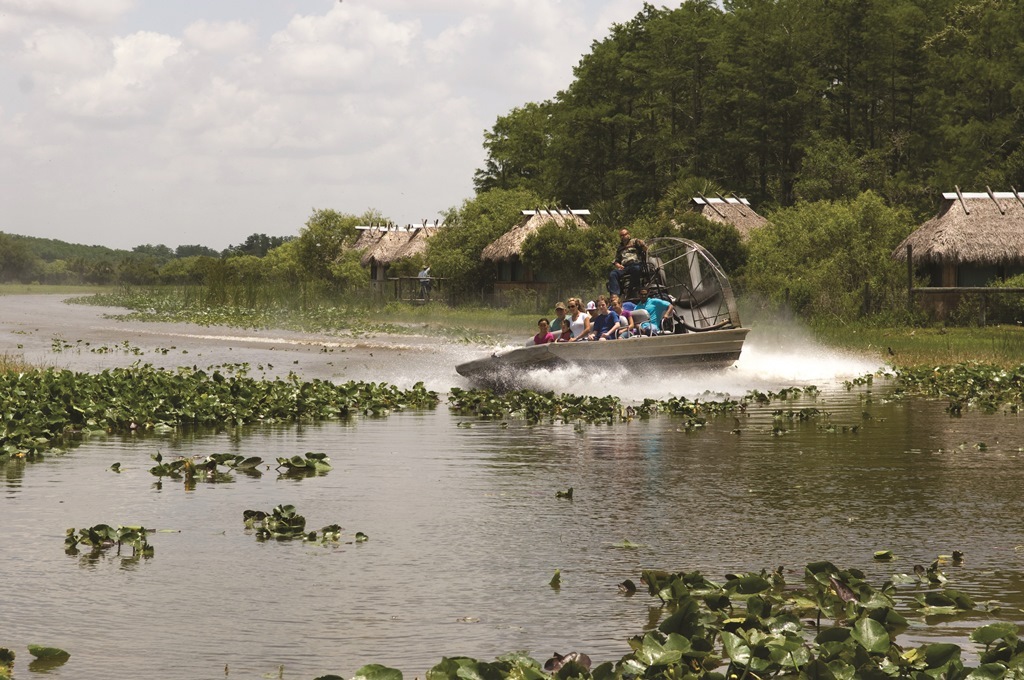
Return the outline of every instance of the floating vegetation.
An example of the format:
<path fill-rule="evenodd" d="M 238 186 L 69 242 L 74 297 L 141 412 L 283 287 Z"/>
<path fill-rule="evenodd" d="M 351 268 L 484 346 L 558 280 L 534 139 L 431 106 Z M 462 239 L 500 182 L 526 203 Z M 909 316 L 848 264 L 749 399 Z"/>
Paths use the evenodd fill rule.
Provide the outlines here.
<path fill-rule="evenodd" d="M 91 374 L 55 369 L 0 374 L 0 402 L 5 405 L 0 426 L 0 461 L 7 457 L 33 458 L 50 449 L 60 449 L 89 436 L 104 433 L 126 434 L 177 430 L 184 427 L 235 427 L 253 423 L 310 422 L 345 418 L 356 414 L 383 416 L 399 410 L 434 408 L 439 401 L 437 393 L 426 389 L 421 382 L 406 390 L 382 383 L 351 382 L 336 384 L 322 380 L 303 381 L 293 373 L 284 379 L 256 380 L 243 374 L 231 375 L 218 370 L 205 371 L 197 368 L 162 369 L 136 364 Z"/>
<path fill-rule="evenodd" d="M 521 653 L 510 653 L 488 663 L 467 657 L 444 658 L 426 673 L 427 680 L 463 680 L 482 677 L 491 680 L 570 680 L 628 680 L 646 678 L 707 680 L 784 678 L 851 680 L 858 678 L 1024 678 L 1024 646 L 1017 623 L 996 621 L 970 632 L 969 640 L 982 648 L 977 669 L 963 665 L 961 645 L 945 642 L 908 647 L 897 640 L 910 624 L 896 609 L 895 585 L 890 581 L 875 589 L 857 569 L 842 570 L 826 560 L 806 565 L 802 586 L 786 583 L 782 568 L 767 572 L 726 575 L 724 583 L 715 583 L 697 572 L 643 571 L 641 581 L 662 604 L 657 626 L 629 639 L 630 652 L 618 660 L 593 667 L 586 653 L 555 654 L 543 664 Z M 958 614 L 974 611 L 974 603 L 960 593 L 949 590 L 918 595 L 928 609 Z M 401 680 L 401 671 L 373 664 L 359 669 L 352 680 Z M 636 585 L 628 579 L 618 586 L 621 593 L 634 594 Z M 560 586 L 560 570 L 548 585 Z"/>
<path fill-rule="evenodd" d="M 209 481 L 227 481 L 231 478 L 226 473 L 233 470 L 257 476 L 261 474 L 257 467 L 264 461 L 259 457 L 246 457 L 241 455 L 228 453 L 212 454 L 198 461 L 194 458 L 186 457 L 164 463 L 162 454 L 158 452 L 150 456 L 157 464 L 150 469 L 150 473 L 159 477 L 169 477 L 173 479 L 179 479 L 183 478 L 187 481 L 192 481 L 198 476 Z"/>
<path fill-rule="evenodd" d="M 566 491 L 556 491 L 556 498 L 571 500 L 573 499 L 574 490 L 573 487 L 569 487 Z"/>
<path fill-rule="evenodd" d="M 460 415 L 473 415 L 487 419 L 510 417 L 520 417 L 531 423 L 548 422 L 606 424 L 631 421 L 635 418 L 646 419 L 657 413 L 685 417 L 683 430 L 690 431 L 706 427 L 708 417 L 746 411 L 749 404 L 766 404 L 780 400 L 793 400 L 802 395 L 814 396 L 818 393 L 817 388 L 809 386 L 804 388 L 792 387 L 775 392 L 752 391 L 741 400 L 723 399 L 719 401 L 673 397 L 666 400 L 645 399 L 639 406 L 623 406 L 616 397 L 592 397 L 521 390 L 501 392 L 485 389 L 468 389 L 452 388 L 448 398 L 449 408 Z M 780 414 L 788 413 L 789 419 L 805 420 L 828 415 L 814 408 L 805 408 L 798 411 L 776 412 Z"/>
<path fill-rule="evenodd" d="M 47 661 L 58 661 L 62 663 L 66 662 L 70 657 L 69 653 L 62 649 L 53 647 L 37 645 L 29 645 L 28 648 L 29 653 L 38 660 Z"/>
<path fill-rule="evenodd" d="M 73 528 L 67 529 L 64 543 L 66 552 L 73 555 L 79 553 L 78 546 L 87 546 L 92 554 L 98 554 L 115 547 L 119 556 L 123 545 L 131 547 L 133 556 L 152 557 L 154 553 L 154 547 L 148 543 L 147 536 L 148 530 L 141 526 L 120 526 L 115 528 L 106 524 L 99 524 L 90 527 L 77 530 Z"/>
<path fill-rule="evenodd" d="M 247 529 L 254 530 L 257 540 L 262 541 L 273 539 L 281 541 L 299 539 L 308 542 L 313 542 L 325 545 L 340 542 L 342 529 L 338 524 L 324 526 L 318 531 L 306 532 L 306 518 L 298 514 L 294 505 L 282 505 L 275 506 L 270 513 L 257 510 L 244 510 L 243 519 Z M 358 534 L 355 540 L 359 541 Z"/>
<path fill-rule="evenodd" d="M 974 363 L 963 363 L 955 365 L 918 368 L 897 368 L 894 375 L 898 388 L 912 394 L 917 394 L 949 401 L 946 411 L 956 415 L 970 407 L 975 407 L 987 412 L 994 412 L 1004 408 L 1013 413 L 1019 412 L 1024 401 L 1024 364 L 1009 370 L 994 365 Z"/>
<path fill-rule="evenodd" d="M 284 470 L 284 474 L 296 476 L 309 476 L 326 473 L 331 470 L 330 460 L 325 453 L 320 453 L 308 452 L 305 456 L 277 457 L 278 470 Z"/>
<path fill-rule="evenodd" d="M 70 654 L 66 651 L 60 648 L 38 645 L 28 645 L 28 651 L 35 658 L 29 665 L 29 670 L 33 672 L 46 672 L 50 670 L 61 666 L 69 660 Z M 4 667 L 0 665 L 0 678 L 4 678 Z"/>

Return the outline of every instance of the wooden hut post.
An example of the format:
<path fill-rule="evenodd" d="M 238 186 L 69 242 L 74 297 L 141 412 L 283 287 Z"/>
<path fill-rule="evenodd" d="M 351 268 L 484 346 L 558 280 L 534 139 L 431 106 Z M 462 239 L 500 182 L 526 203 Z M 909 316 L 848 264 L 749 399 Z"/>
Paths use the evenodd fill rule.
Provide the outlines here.
<path fill-rule="evenodd" d="M 907 259 L 907 272 L 908 294 L 908 312 L 913 312 L 914 305 L 913 292 L 913 274 L 912 251 L 912 245 L 908 243 L 906 247 Z"/>

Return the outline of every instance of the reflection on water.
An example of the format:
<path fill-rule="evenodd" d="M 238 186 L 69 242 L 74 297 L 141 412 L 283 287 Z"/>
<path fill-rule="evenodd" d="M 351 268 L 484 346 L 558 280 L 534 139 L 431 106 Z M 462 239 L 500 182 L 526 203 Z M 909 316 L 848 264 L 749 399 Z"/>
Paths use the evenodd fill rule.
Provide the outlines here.
<path fill-rule="evenodd" d="M 5 589 L 0 644 L 20 651 L 33 642 L 70 650 L 71 661 L 52 677 L 107 678 L 112 667 L 130 668 L 134 677 L 186 678 L 261 675 L 285 667 L 285 677 L 306 678 L 329 672 L 348 675 L 365 663 L 384 663 L 420 675 L 443 656 L 464 654 L 486 659 L 520 648 L 543 660 L 553 651 L 582 650 L 601 662 L 627 653 L 626 638 L 658 622 L 651 597 L 619 595 L 616 584 L 646 568 L 700 570 L 718 581 L 728 572 L 785 566 L 789 581 L 799 582 L 806 562 L 821 559 L 865 570 L 875 584 L 958 549 L 967 554 L 963 566 L 946 566 L 952 587 L 1014 609 L 1024 606 L 1022 508 L 1024 434 L 1015 415 L 949 417 L 938 403 L 885 400 L 883 390 L 846 392 L 839 388 L 798 403 L 760 407 L 687 431 L 679 419 L 664 417 L 612 426 L 526 425 L 520 422 L 477 422 L 462 428 L 446 409 L 325 425 L 259 429 L 245 433 L 99 440 L 36 463 L 11 462 L 0 476 L 0 568 L 17 587 Z M 189 491 L 181 481 L 158 480 L 147 471 L 157 450 L 165 456 L 229 453 L 273 459 L 317 450 L 329 453 L 334 469 L 326 475 L 297 480 L 264 468 L 262 476 L 232 475 L 228 483 L 201 480 Z M 349 542 L 358 530 L 370 536 L 367 543 L 330 546 L 257 540 L 243 528 L 242 512 L 293 503 L 312 528 L 338 522 Z M 63 554 L 63 531 L 103 522 L 171 530 L 151 535 L 153 559 Z M 914 616 L 907 641 L 963 636 L 989 618 L 980 615 L 928 628 Z M 873 562 L 871 553 L 885 547 L 899 557 L 892 563 Z M 807 407 L 821 412 L 805 421 L 788 413 Z M 556 591 L 547 586 L 555 569 L 562 569 L 562 586 Z M 573 501 L 554 496 L 572 485 Z"/>

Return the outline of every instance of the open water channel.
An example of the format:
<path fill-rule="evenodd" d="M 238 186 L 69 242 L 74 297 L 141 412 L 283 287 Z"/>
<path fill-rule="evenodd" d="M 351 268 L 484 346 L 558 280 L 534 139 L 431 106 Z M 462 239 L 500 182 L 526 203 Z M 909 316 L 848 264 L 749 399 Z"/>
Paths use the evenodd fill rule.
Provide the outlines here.
<path fill-rule="evenodd" d="M 72 653 L 69 663 L 48 673 L 51 678 L 311 678 L 331 671 L 348 677 L 366 663 L 382 663 L 419 677 L 444 656 L 467 655 L 486 660 L 520 649 L 543 661 L 553 652 L 584 651 L 598 663 L 628 653 L 627 639 L 656 622 L 657 602 L 644 591 L 622 596 L 616 585 L 646 568 L 701 571 L 714 581 L 731 572 L 786 567 L 788 580 L 799 583 L 806 562 L 824 559 L 866 571 L 874 584 L 960 549 L 964 564 L 944 566 L 951 586 L 1003 610 L 949 621 L 925 619 L 903 609 L 912 623 L 906 642 L 940 639 L 966 644 L 966 632 L 991 620 L 1021 621 L 1024 604 L 1024 430 L 1017 416 L 969 413 L 954 419 L 939 402 L 888 398 L 885 384 L 846 390 L 841 382 L 877 368 L 873 361 L 833 355 L 803 341 L 761 338 L 755 326 L 740 364 L 725 373 L 699 377 L 554 374 L 539 379 L 552 389 L 633 399 L 764 390 L 815 383 L 820 394 L 709 420 L 705 428 L 687 429 L 682 419 L 663 416 L 611 426 L 478 421 L 438 409 L 311 426 L 259 427 L 231 433 L 102 437 L 36 463 L 11 462 L 0 471 L 0 645 L 18 652 L 15 677 L 28 677 L 28 644 L 54 645 Z M 375 380 L 407 385 L 420 379 L 438 391 L 464 386 L 453 365 L 486 349 L 406 337 L 343 339 L 174 325 L 113 322 L 98 308 L 62 305 L 57 297 L 0 297 L 0 349 L 37 362 L 88 371 L 140 361 L 163 365 L 247 362 L 270 375 L 293 370 L 305 377 Z M 327 452 L 335 469 L 323 475 L 299 480 L 280 477 L 271 469 L 193 488 L 150 475 L 153 453 L 169 457 L 227 452 L 272 459 L 313 451 Z M 170 530 L 149 536 L 156 555 L 143 560 L 64 554 L 64 531 L 104 523 Z M 256 540 L 243 526 L 242 512 L 293 503 L 312 528 L 338 523 L 346 540 L 334 546 Z M 806 420 L 775 417 L 772 412 L 817 408 L 822 414 Z M 875 562 L 872 553 L 891 548 L 897 561 Z M 555 569 L 561 569 L 561 588 L 548 586 Z M 370 536 L 364 544 L 351 542 L 356 531 Z M 572 501 L 555 497 L 572 486 Z"/>

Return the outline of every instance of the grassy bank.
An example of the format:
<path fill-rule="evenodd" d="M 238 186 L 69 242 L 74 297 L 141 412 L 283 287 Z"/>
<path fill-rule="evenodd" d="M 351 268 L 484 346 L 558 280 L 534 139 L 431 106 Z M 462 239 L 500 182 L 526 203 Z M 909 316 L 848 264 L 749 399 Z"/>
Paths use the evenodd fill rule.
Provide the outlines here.
<path fill-rule="evenodd" d="M 112 291 L 114 287 L 91 285 L 62 285 L 40 284 L 6 283 L 1 283 L 0 288 L 0 295 L 39 294 L 89 294 L 106 293 Z"/>
<path fill-rule="evenodd" d="M 0 374 L 15 373 L 19 373 L 37 368 L 25 362 L 22 355 L 0 354 Z"/>
<path fill-rule="evenodd" d="M 846 350 L 880 355 L 888 364 L 911 367 L 950 365 L 972 362 L 995 365 L 1004 368 L 1014 368 L 1024 363 L 1024 328 L 1015 326 L 961 327 L 879 327 L 853 324 L 844 326 L 817 325 L 813 330 L 815 337 L 824 344 Z"/>

